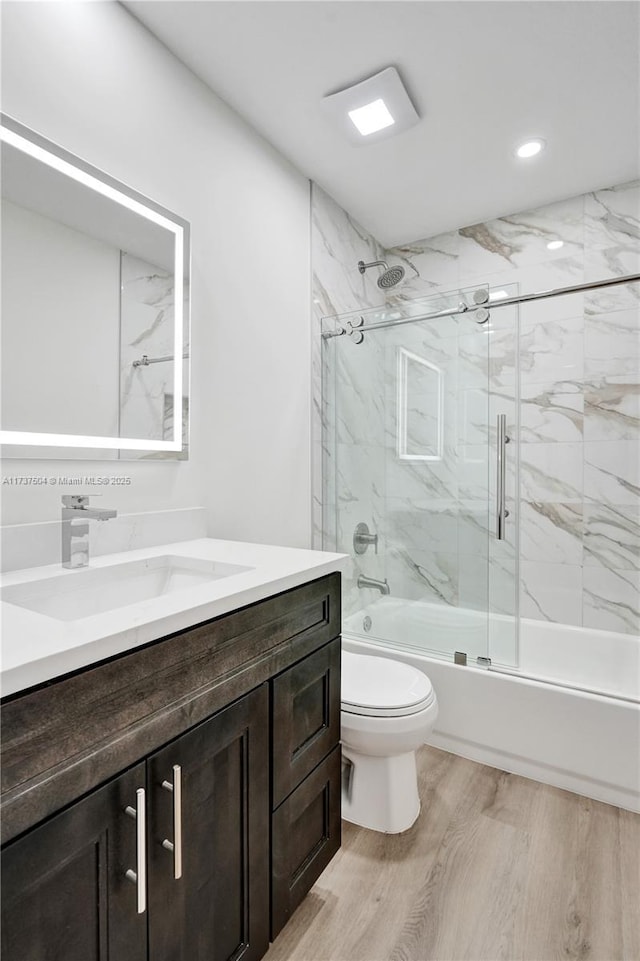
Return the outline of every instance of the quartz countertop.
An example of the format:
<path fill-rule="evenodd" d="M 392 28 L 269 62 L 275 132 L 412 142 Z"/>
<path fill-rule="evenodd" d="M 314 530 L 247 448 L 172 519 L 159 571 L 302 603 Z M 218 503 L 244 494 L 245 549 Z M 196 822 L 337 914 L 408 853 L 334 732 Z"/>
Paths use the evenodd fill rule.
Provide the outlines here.
<path fill-rule="evenodd" d="M 4 601 L 0 605 L 2 624 L 2 662 L 0 674 L 1 694 L 7 696 L 135 648 L 139 646 L 235 610 L 333 572 L 342 570 L 347 557 L 341 554 L 204 538 L 92 558 L 89 569 L 65 570 L 59 564 L 8 573 L 0 578 L 1 587 L 33 582 L 49 577 L 82 578 L 84 571 L 168 555 L 244 566 L 249 570 L 72 621 L 59 620 Z"/>

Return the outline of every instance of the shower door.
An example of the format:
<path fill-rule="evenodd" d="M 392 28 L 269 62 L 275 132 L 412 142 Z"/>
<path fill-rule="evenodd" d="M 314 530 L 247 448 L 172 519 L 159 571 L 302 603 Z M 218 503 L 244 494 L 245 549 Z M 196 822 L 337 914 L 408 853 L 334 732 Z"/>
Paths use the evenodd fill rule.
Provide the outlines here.
<path fill-rule="evenodd" d="M 484 664 L 498 655 L 501 663 L 515 663 L 515 510 L 506 521 L 506 540 L 496 541 L 496 421 L 514 387 L 500 393 L 492 389 L 492 343 L 502 337 L 493 318 L 476 311 L 473 288 L 327 319 L 323 324 L 324 508 L 324 547 L 351 555 L 350 571 L 344 579 L 343 613 L 345 633 L 369 642 L 444 658 Z M 468 304 L 468 312 L 432 318 L 455 308 Z M 476 298 L 489 300 L 489 290 L 485 286 Z M 514 483 L 513 471 L 506 470 L 507 485 Z M 493 584 L 492 569 L 499 573 L 499 586 Z"/>

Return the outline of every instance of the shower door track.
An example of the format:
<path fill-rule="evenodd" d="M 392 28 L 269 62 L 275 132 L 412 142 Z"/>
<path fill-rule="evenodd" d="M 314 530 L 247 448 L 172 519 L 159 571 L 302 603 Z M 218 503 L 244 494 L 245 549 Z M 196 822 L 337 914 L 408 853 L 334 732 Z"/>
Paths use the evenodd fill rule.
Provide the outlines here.
<path fill-rule="evenodd" d="M 472 305 L 460 304 L 455 308 L 451 308 L 420 316 L 382 321 L 371 324 L 366 324 L 362 316 L 360 326 L 348 324 L 351 329 L 340 327 L 333 331 L 326 331 L 321 334 L 324 339 L 336 337 L 358 331 L 363 333 L 367 331 L 395 327 L 418 322 L 460 315 L 477 310 L 478 308 L 493 309 L 565 295 L 632 283 L 640 281 L 640 273 L 614 278 L 547 290 L 505 298 L 498 301 Z"/>

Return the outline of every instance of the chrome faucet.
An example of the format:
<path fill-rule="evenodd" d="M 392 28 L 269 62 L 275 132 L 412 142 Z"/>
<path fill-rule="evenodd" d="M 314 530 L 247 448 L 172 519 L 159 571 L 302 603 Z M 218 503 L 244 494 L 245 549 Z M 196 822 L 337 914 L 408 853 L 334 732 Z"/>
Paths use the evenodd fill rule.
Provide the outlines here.
<path fill-rule="evenodd" d="M 62 566 L 66 568 L 75 569 L 89 566 L 89 525 L 84 521 L 93 520 L 107 520 L 117 516 L 117 511 L 112 509 L 94 508 L 89 506 L 89 495 L 62 495 Z"/>
<path fill-rule="evenodd" d="M 360 575 L 357 580 L 357 586 L 359 589 L 366 588 L 371 588 L 379 590 L 382 595 L 390 595 L 390 590 L 387 578 L 383 581 L 368 577 L 364 575 Z"/>

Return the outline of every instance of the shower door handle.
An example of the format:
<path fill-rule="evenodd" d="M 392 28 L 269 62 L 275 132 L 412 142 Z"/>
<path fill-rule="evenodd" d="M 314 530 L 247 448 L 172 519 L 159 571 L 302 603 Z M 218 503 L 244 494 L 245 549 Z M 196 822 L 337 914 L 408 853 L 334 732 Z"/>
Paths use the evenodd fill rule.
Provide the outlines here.
<path fill-rule="evenodd" d="M 505 523 L 509 513 L 506 507 L 506 445 L 509 441 L 506 431 L 506 414 L 499 414 L 497 418 L 497 478 L 496 489 L 497 493 L 496 514 L 496 539 L 505 540 Z"/>

